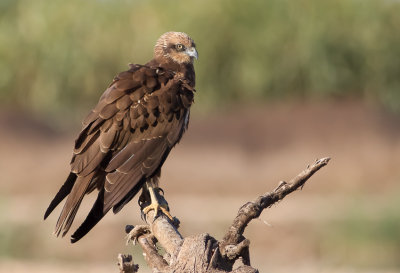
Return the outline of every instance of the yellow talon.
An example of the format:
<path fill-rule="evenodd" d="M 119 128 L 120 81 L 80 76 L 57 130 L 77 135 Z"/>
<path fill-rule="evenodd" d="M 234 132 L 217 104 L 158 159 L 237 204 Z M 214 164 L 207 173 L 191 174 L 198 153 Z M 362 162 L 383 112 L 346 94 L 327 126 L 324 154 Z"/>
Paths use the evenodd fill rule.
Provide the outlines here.
<path fill-rule="evenodd" d="M 158 215 L 158 211 L 161 210 L 163 213 L 165 215 L 172 220 L 173 220 L 173 218 L 169 212 L 168 209 L 163 206 L 157 203 L 153 203 L 143 209 L 143 213 L 146 214 L 151 210 L 154 210 L 156 216 Z"/>
<path fill-rule="evenodd" d="M 151 210 L 154 210 L 155 212 L 155 216 L 156 218 L 160 209 L 163 213 L 165 215 L 172 221 L 173 221 L 173 218 L 169 212 L 169 209 L 167 204 L 160 204 L 153 188 L 154 187 L 149 186 L 148 188 L 149 194 L 150 192 L 151 204 L 146 207 L 143 209 L 143 213 L 146 214 Z"/>

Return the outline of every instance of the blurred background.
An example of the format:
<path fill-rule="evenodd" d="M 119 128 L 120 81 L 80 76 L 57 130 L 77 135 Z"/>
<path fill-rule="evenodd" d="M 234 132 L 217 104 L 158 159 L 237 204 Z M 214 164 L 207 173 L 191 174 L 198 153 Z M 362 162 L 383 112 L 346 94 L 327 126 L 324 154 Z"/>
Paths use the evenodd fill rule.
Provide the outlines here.
<path fill-rule="evenodd" d="M 68 0 L 0 0 L 0 272 L 117 272 L 116 259 L 118 253 L 131 253 L 141 266 L 140 272 L 148 272 L 139 247 L 125 246 L 124 225 L 141 223 L 136 198 L 117 215 L 108 214 L 80 243 L 71 245 L 68 238 L 56 239 L 52 234 L 60 208 L 44 223 L 42 214 L 68 174 L 73 141 L 80 129 L 80 122 L 92 107 L 115 75 L 126 69 L 128 63 L 144 63 L 151 59 L 154 43 L 161 34 L 171 30 L 187 32 L 196 42 L 200 57 L 196 63 L 197 91 L 189 130 L 181 143 L 175 148 L 164 166 L 161 183 L 173 214 L 181 220 L 181 231 L 184 236 L 207 232 L 220 240 L 242 204 L 276 187 L 280 180 L 289 180 L 317 158 L 331 156 L 332 162 L 311 178 L 301 192 L 296 192 L 266 211 L 248 227 L 245 234 L 251 241 L 252 264 L 264 272 L 400 272 L 400 2 L 393 0 L 336 0 L 200 1 Z M 84 219 L 94 198 L 89 196 L 82 206 L 72 230 Z"/>

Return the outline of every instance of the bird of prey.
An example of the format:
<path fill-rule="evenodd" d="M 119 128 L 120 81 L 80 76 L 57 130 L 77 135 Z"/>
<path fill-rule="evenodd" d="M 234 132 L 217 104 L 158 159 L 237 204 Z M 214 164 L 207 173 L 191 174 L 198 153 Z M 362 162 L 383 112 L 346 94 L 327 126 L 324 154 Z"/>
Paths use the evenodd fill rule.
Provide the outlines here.
<path fill-rule="evenodd" d="M 158 182 L 160 170 L 170 151 L 180 140 L 188 125 L 190 109 L 194 98 L 195 75 L 193 62 L 198 56 L 194 41 L 184 32 L 167 32 L 158 39 L 154 48 L 154 58 L 144 65 L 130 64 L 130 69 L 117 75 L 101 97 L 97 105 L 83 121 L 83 127 L 76 140 L 70 165 L 71 169 L 69 176 L 52 201 L 44 214 L 44 220 L 63 199 L 67 198 L 56 225 L 55 234 L 64 236 L 69 230 L 84 196 L 94 190 L 98 190 L 98 196 L 86 219 L 70 238 L 72 243 L 78 241 L 94 227 L 111 208 L 117 214 L 142 188 L 151 198 L 151 204 L 143 210 L 146 212 L 154 208 L 156 214 L 160 210 L 169 216 L 168 207 L 157 200 Z"/>

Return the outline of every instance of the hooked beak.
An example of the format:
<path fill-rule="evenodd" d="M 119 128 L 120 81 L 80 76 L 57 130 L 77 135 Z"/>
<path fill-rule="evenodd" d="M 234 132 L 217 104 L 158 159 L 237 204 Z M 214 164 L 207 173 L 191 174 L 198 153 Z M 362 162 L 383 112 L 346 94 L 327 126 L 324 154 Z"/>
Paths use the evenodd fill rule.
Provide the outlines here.
<path fill-rule="evenodd" d="M 197 59 L 198 59 L 198 54 L 197 50 L 193 47 L 188 48 L 186 50 L 186 54 L 191 57 Z"/>

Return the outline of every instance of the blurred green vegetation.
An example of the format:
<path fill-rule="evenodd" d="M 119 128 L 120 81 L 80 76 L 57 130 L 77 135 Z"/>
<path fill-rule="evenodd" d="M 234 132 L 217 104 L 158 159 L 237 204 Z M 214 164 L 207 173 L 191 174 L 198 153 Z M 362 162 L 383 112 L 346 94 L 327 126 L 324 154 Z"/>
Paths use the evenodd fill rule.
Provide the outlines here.
<path fill-rule="evenodd" d="M 172 30 L 187 32 L 194 38 L 198 47 L 200 58 L 196 64 L 198 95 L 196 108 L 206 109 L 231 103 L 278 99 L 320 97 L 344 97 L 349 96 L 380 103 L 393 110 L 400 110 L 400 2 L 376 0 L 303 0 L 295 1 L 281 0 L 203 1 L 77 0 L 1 0 L 0 5 L 0 104 L 31 110 L 37 113 L 48 113 L 61 117 L 78 115 L 80 119 L 83 112 L 93 105 L 115 74 L 126 69 L 129 62 L 144 63 L 152 57 L 152 49 L 156 40 L 162 33 Z"/>
<path fill-rule="evenodd" d="M 348 213 L 341 218 L 328 224 L 316 231 L 319 236 L 317 244 L 319 245 L 319 251 L 324 256 L 330 258 L 330 262 L 340 265 L 350 264 L 362 268 L 400 268 L 400 216 L 398 212 L 400 205 L 399 194 L 397 190 L 390 194 L 386 195 L 384 206 L 374 206 L 370 204 L 368 198 L 354 198 L 354 204 L 349 204 L 348 209 Z"/>

